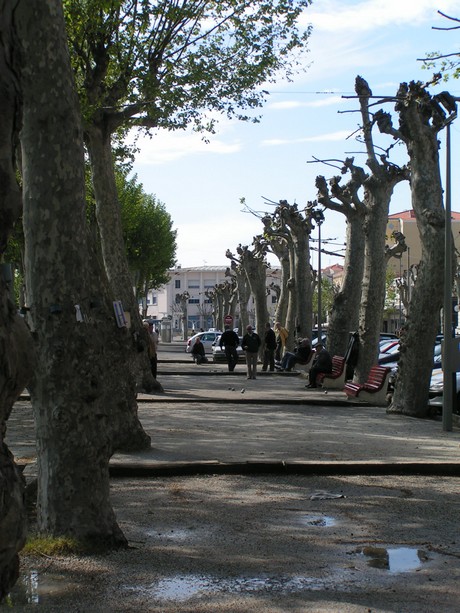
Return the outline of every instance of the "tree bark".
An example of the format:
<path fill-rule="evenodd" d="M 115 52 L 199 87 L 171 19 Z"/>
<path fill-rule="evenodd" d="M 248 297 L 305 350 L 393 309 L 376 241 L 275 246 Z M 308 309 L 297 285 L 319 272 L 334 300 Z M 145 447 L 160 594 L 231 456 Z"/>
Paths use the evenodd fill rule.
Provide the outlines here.
<path fill-rule="evenodd" d="M 133 290 L 134 282 L 130 272 L 126 255 L 121 218 L 121 210 L 118 197 L 111 141 L 111 133 L 102 118 L 99 126 L 94 120 L 92 125 L 85 128 L 85 140 L 91 162 L 92 180 L 96 205 L 96 215 L 102 255 L 105 269 L 115 300 L 121 300 L 124 310 L 129 313 L 131 338 L 127 337 L 127 352 L 132 353 L 127 363 L 139 386 L 150 391 L 154 389 L 159 390 L 162 386 L 152 378 L 147 352 L 137 352 L 137 339 L 144 337 L 145 331 L 143 327 L 138 304 Z"/>
<path fill-rule="evenodd" d="M 318 189 L 317 201 L 330 210 L 339 212 L 345 216 L 347 221 L 346 240 L 346 248 L 342 286 L 334 298 L 328 329 L 328 349 L 332 355 L 344 356 L 348 345 L 350 332 L 356 332 L 358 328 L 362 280 L 364 268 L 364 251 L 365 243 L 364 222 L 366 214 L 366 209 L 358 194 L 363 185 L 366 175 L 363 169 L 354 165 L 354 158 L 346 158 L 343 167 L 343 171 L 350 171 L 351 179 L 343 186 L 340 185 L 341 177 L 337 176 L 329 180 L 330 190 L 323 175 L 316 178 L 316 185 Z"/>
<path fill-rule="evenodd" d="M 10 298 L 10 289 L 0 272 L 0 604 L 10 591 L 19 576 L 19 552 L 25 544 L 27 526 L 24 499 L 25 484 L 22 474 L 14 462 L 14 458 L 4 441 L 7 428 L 7 422 L 15 401 L 33 375 L 34 353 L 32 339 L 23 319 L 17 315 L 17 310 Z M 17 74 L 18 50 L 15 46 L 12 20 L 16 2 L 5 0 L 0 5 L 0 202 L 0 258 L 4 253 L 9 235 L 22 211 L 22 198 L 15 174 L 15 152 L 21 120 L 21 97 Z"/>
<path fill-rule="evenodd" d="M 21 87 L 24 99 L 24 119 L 21 137 L 24 189 L 24 227 L 26 251 L 26 281 L 30 311 L 30 322 L 36 342 L 39 359 L 31 392 L 37 431 L 38 481 L 37 519 L 39 531 L 53 535 L 66 535 L 95 540 L 109 547 L 126 544 L 110 503 L 108 462 L 113 450 L 122 443 L 123 428 L 133 416 L 121 385 L 126 328 L 117 328 L 106 278 L 91 251 L 86 223 L 83 139 L 78 105 L 68 51 L 62 4 L 59 0 L 22 0 L 15 12 L 17 37 L 22 43 L 24 62 L 21 74 Z"/>
<path fill-rule="evenodd" d="M 442 197 L 443 192 L 439 164 L 439 152 L 438 133 L 444 126 L 445 114 L 420 84 L 412 82 L 400 86 L 398 93 L 399 102 L 396 107 L 400 118 L 400 126 L 398 133 L 406 143 L 411 165 L 411 196 L 422 248 L 422 256 L 417 272 L 417 277 L 412 292 L 407 319 L 401 339 L 401 355 L 398 365 L 398 375 L 395 390 L 389 412 L 425 418 L 428 410 L 429 386 L 432 369 L 434 343 L 438 329 L 439 315 L 443 300 L 443 282 L 445 231 L 445 214 Z"/>
<path fill-rule="evenodd" d="M 364 141 L 368 158 L 366 163 L 371 173 L 364 181 L 364 202 L 366 209 L 366 217 L 364 226 L 365 238 L 364 266 L 359 324 L 359 350 L 358 361 L 355 371 L 355 380 L 362 383 L 367 380 L 370 369 L 376 362 L 378 355 L 378 344 L 384 309 L 386 269 L 385 246 L 386 229 L 390 202 L 395 185 L 408 177 L 407 169 L 390 164 L 385 156 L 380 156 L 380 162 L 376 156 L 372 135 L 373 122 L 369 110 L 369 101 L 372 93 L 366 81 L 358 76 L 356 80 L 355 87 L 360 103 Z"/>

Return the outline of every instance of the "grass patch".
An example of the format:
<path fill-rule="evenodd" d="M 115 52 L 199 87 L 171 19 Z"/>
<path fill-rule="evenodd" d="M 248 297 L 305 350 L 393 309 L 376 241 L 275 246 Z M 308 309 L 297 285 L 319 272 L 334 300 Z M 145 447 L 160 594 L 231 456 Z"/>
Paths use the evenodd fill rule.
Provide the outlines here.
<path fill-rule="evenodd" d="M 84 552 L 86 548 L 82 542 L 74 538 L 62 536 L 63 537 L 55 537 L 36 534 L 37 535 L 29 535 L 25 545 L 21 553 L 23 555 L 40 555 L 52 557 L 58 555 L 80 554 Z"/>

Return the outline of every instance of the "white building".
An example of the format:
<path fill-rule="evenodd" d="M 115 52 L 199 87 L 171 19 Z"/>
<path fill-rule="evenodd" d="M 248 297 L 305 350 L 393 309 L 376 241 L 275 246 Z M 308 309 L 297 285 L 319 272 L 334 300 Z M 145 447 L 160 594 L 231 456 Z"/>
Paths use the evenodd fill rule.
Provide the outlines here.
<path fill-rule="evenodd" d="M 173 335 L 183 332 L 183 311 L 181 301 L 177 299 L 188 293 L 187 304 L 187 324 L 189 332 L 202 329 L 206 330 L 215 326 L 212 310 L 212 302 L 205 293 L 229 278 L 225 276 L 226 266 L 180 267 L 169 270 L 170 282 L 156 290 L 151 290 L 147 298 L 147 315 L 150 319 L 157 320 L 158 324 L 165 319 L 170 319 Z M 277 295 L 270 287 L 271 282 L 279 285 L 280 275 L 280 267 L 267 269 L 267 305 L 272 322 L 274 317 L 277 299 Z M 252 325 L 254 323 L 254 300 L 251 296 L 248 306 Z"/>

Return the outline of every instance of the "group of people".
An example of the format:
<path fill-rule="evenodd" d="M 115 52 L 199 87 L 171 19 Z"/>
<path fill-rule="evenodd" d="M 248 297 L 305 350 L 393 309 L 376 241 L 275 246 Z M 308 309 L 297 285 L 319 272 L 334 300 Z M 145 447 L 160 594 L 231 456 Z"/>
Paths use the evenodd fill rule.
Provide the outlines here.
<path fill-rule="evenodd" d="M 332 373 L 332 358 L 322 343 L 317 344 L 314 352 L 309 339 L 301 339 L 294 352 L 286 351 L 286 343 L 289 333 L 279 322 L 275 322 L 275 330 L 267 321 L 264 332 L 264 346 L 262 371 L 274 372 L 276 369 L 289 372 L 297 363 L 306 364 L 313 358 L 312 364 L 309 375 L 309 384 L 305 387 L 316 388 L 316 378 L 319 373 Z M 260 336 L 255 332 L 251 325 L 247 325 L 241 344 L 242 348 L 245 352 L 247 369 L 247 379 L 256 379 L 259 350 L 262 343 Z M 238 361 L 237 349 L 240 343 L 238 334 L 227 325 L 219 340 L 219 346 L 225 353 L 229 372 L 233 372 Z M 195 360 L 199 364 L 207 361 L 203 344 L 198 338 L 192 350 L 192 354 Z"/>

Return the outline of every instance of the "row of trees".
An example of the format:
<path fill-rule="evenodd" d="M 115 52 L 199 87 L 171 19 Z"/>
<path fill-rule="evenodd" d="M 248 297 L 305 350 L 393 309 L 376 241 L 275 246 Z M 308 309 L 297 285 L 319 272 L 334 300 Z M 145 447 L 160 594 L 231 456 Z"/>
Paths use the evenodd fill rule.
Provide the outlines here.
<path fill-rule="evenodd" d="M 135 243 L 125 245 L 115 162 L 128 129 L 180 129 L 192 124 L 197 130 L 212 131 L 214 124 L 209 114 L 255 120 L 252 111 L 261 107 L 267 94 L 260 86 L 283 75 L 289 78 L 300 64 L 310 31 L 298 29 L 298 19 L 310 0 L 263 0 L 249 3 L 241 0 L 0 0 L 0 183 L 0 253 L 2 257 L 15 222 L 23 215 L 25 292 L 28 329 L 12 303 L 4 278 L 0 279 L 0 601 L 15 581 L 18 573 L 18 554 L 25 536 L 22 478 L 4 441 L 5 425 L 18 394 L 27 385 L 30 390 L 37 431 L 38 484 L 37 521 L 40 532 L 96 541 L 107 548 L 127 544 L 110 504 L 108 462 L 115 449 L 145 448 L 151 442 L 137 420 L 136 373 L 143 371 L 148 385 L 149 365 L 141 344 L 143 331 L 126 253 Z M 96 223 L 86 213 L 86 163 L 90 164 Z M 114 302 L 130 315 L 130 329 L 114 313 Z"/>
<path fill-rule="evenodd" d="M 273 213 L 262 216 L 263 234 L 255 237 L 252 246 L 239 246 L 235 256 L 229 249 L 226 254 L 230 259 L 233 294 L 239 293 L 242 325 L 247 324 L 245 311 L 248 287 L 256 300 L 256 328 L 261 329 L 268 318 L 266 303 L 266 255 L 269 250 L 278 257 L 281 265 L 281 280 L 276 317 L 300 337 L 311 335 L 313 316 L 312 300 L 316 277 L 310 263 L 310 235 L 315 223 L 317 206 L 343 213 L 346 219 L 347 231 L 343 286 L 335 295 L 329 321 L 328 344 L 332 354 L 345 355 L 350 331 L 359 330 L 359 356 L 354 379 L 364 383 L 377 358 L 379 338 L 385 305 L 387 262 L 392 257 L 399 257 L 406 248 L 404 236 L 399 233 L 393 236 L 394 246 L 388 246 L 386 232 L 389 207 L 394 188 L 401 181 L 410 181 L 412 204 L 420 236 L 422 258 L 417 268 L 417 278 L 412 291 L 402 338 L 398 380 L 390 411 L 421 417 L 426 416 L 433 354 L 443 296 L 443 276 L 438 273 L 444 266 L 445 215 L 439 160 L 439 133 L 455 116 L 455 101 L 446 93 L 432 97 L 425 86 L 418 82 L 402 83 L 394 97 L 376 101 L 366 81 L 359 75 L 354 84 L 362 121 L 359 139 L 366 153 L 366 167 L 359 167 L 351 157 L 340 163 L 340 174 L 326 180 L 322 175 L 316 178 L 317 198 L 302 209 L 281 200 Z M 406 146 L 408 162 L 400 166 L 391 161 L 390 152 L 397 142 Z M 378 107 L 393 102 L 398 125 L 393 124 L 393 115 Z M 391 144 L 385 149 L 376 142 L 376 131 L 379 137 L 391 136 Z M 232 304 L 226 306 L 231 313 Z"/>

